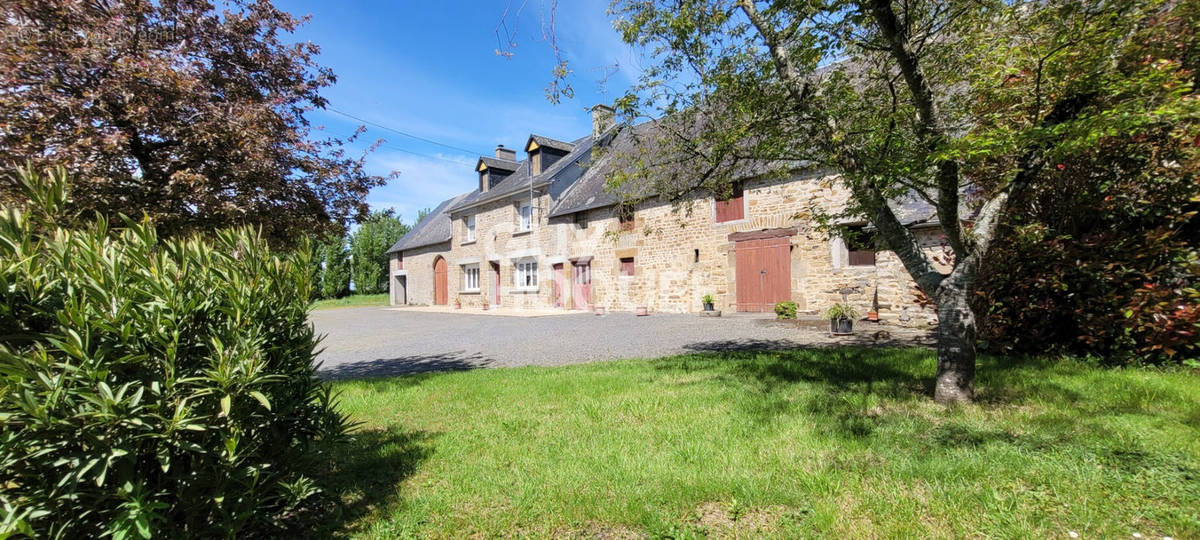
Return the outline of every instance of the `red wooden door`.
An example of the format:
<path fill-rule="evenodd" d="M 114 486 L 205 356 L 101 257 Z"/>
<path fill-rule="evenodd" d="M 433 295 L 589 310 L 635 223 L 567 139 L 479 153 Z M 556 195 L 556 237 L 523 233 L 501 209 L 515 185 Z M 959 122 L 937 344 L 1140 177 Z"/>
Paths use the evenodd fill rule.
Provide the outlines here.
<path fill-rule="evenodd" d="M 573 288 L 572 293 L 573 305 L 575 309 L 587 309 L 590 304 L 590 288 L 591 276 L 590 263 L 577 263 L 573 265 Z"/>
<path fill-rule="evenodd" d="M 563 307 L 565 293 L 568 289 L 568 283 L 563 263 L 558 263 L 553 265 L 553 280 L 552 284 L 553 302 L 554 307 Z"/>
<path fill-rule="evenodd" d="M 499 264 L 494 262 L 490 264 L 492 272 L 492 289 L 493 305 L 499 307 L 501 299 L 500 298 L 500 284 L 501 280 L 500 273 L 500 268 Z"/>
<path fill-rule="evenodd" d="M 737 241 L 735 249 L 736 257 L 736 302 L 738 311 L 752 311 L 757 312 L 773 310 L 775 303 L 790 299 L 790 250 L 788 237 L 780 237 Z"/>
<path fill-rule="evenodd" d="M 448 271 L 447 264 L 444 258 L 439 257 L 435 260 L 434 267 L 434 275 L 435 279 L 434 288 L 434 305 L 448 305 Z"/>

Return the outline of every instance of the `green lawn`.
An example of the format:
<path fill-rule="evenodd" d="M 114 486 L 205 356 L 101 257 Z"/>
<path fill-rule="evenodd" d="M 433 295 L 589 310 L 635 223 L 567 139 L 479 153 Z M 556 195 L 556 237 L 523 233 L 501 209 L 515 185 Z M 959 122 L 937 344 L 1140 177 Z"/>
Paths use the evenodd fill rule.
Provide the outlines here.
<path fill-rule="evenodd" d="M 844 537 L 1064 537 L 1072 530 L 1084 537 L 1200 537 L 1200 382 L 1195 373 L 1097 369 L 1076 363 L 985 359 L 981 362 L 978 404 L 946 409 L 926 398 L 934 367 L 930 352 L 922 350 L 825 349 L 783 353 L 707 354 L 551 368 L 498 369 L 337 383 L 344 409 L 362 424 L 353 444 L 335 459 L 335 477 L 347 505 L 328 525 L 347 535 L 381 538 L 494 536 L 637 537 L 831 536 Z"/>
<path fill-rule="evenodd" d="M 389 298 L 388 293 L 380 293 L 382 294 L 362 295 L 352 295 L 341 298 L 320 300 L 313 302 L 312 309 L 325 309 L 349 307 L 385 306 L 389 304 Z"/>

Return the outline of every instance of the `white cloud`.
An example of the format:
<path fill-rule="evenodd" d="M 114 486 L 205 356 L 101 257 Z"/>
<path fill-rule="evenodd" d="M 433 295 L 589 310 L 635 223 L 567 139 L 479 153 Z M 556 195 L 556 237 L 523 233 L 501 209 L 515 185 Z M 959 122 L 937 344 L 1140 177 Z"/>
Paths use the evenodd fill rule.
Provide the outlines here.
<path fill-rule="evenodd" d="M 472 169 L 474 162 L 464 157 L 444 154 L 434 154 L 437 158 L 414 155 L 382 149 L 368 157 L 368 172 L 384 175 L 396 170 L 401 173 L 386 185 L 373 189 L 366 199 L 373 209 L 395 208 L 405 222 L 412 222 L 421 208 L 432 208 L 452 197 L 475 189 L 477 180 Z"/>

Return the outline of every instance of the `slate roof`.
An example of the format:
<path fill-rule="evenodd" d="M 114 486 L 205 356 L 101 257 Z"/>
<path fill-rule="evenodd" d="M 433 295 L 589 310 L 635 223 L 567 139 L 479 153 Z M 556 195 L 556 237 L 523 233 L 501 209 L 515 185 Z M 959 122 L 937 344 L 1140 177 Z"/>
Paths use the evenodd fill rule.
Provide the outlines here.
<path fill-rule="evenodd" d="M 631 201 L 655 197 L 649 182 L 638 182 L 637 178 L 643 177 L 639 168 L 642 164 L 656 175 L 692 176 L 707 166 L 679 148 L 673 141 L 676 135 L 699 130 L 704 119 L 691 118 L 684 121 L 695 122 L 695 125 L 665 125 L 673 119 L 652 120 L 633 126 L 619 127 L 605 146 L 603 152 L 579 180 L 569 187 L 551 206 L 550 218 L 616 204 L 620 198 L 606 188 L 607 180 L 613 173 L 623 173 L 631 180 L 622 184 L 622 195 Z M 731 164 L 734 177 L 749 178 L 767 173 L 773 168 L 766 163 L 742 160 Z"/>
<path fill-rule="evenodd" d="M 690 175 L 708 165 L 683 154 L 660 134 L 664 118 L 622 129 L 614 136 L 595 163 L 587 168 L 585 174 L 552 203 L 549 217 L 556 217 L 617 204 L 621 198 L 607 189 L 607 179 L 615 172 L 624 172 L 632 181 L 625 182 L 621 187 L 626 198 L 633 201 L 656 197 L 648 182 L 637 182 L 638 174 L 632 162 L 639 159 L 656 174 Z M 890 201 L 890 207 L 904 226 L 937 225 L 936 207 L 914 193 Z M 764 175 L 780 169 L 807 170 L 812 168 L 812 163 L 800 161 L 786 163 L 744 160 L 730 164 L 735 178 L 748 179 Z M 700 128 L 704 118 L 687 120 L 697 125 L 676 125 L 667 127 L 683 134 Z M 971 193 L 964 192 L 959 214 L 970 220 L 974 213 L 966 206 Z"/>
<path fill-rule="evenodd" d="M 568 154 L 555 162 L 540 174 L 531 176 L 529 159 L 521 159 L 516 170 L 486 192 L 474 191 L 449 207 L 449 212 L 456 212 L 489 202 L 505 198 L 520 192 L 529 190 L 531 181 L 535 188 L 550 184 L 552 198 L 569 184 L 581 172 L 579 167 L 590 159 L 592 144 L 592 136 L 588 135 L 571 143 L 572 149 Z"/>
<path fill-rule="evenodd" d="M 557 217 L 617 204 L 623 196 L 628 200 L 640 200 L 656 197 L 649 182 L 628 181 L 623 184 L 620 196 L 606 189 L 607 181 L 614 173 L 625 173 L 633 180 L 641 176 L 634 162 L 647 166 L 657 175 L 691 175 L 707 165 L 679 149 L 671 142 L 676 138 L 704 128 L 704 116 L 681 117 L 686 124 L 669 124 L 674 118 L 656 119 L 632 126 L 617 126 L 605 133 L 599 150 L 594 153 L 598 141 L 590 134 L 569 143 L 533 134 L 529 139 L 547 147 L 570 151 L 537 175 L 532 174 L 528 158 L 515 162 L 483 156 L 479 161 L 491 167 L 514 171 L 486 192 L 475 190 L 444 202 L 429 216 L 438 218 L 424 232 L 425 220 L 393 247 L 392 251 L 447 241 L 450 237 L 450 216 L 487 203 L 512 197 L 522 192 L 549 186 L 550 204 L 549 217 Z M 892 201 L 893 210 L 904 225 L 937 224 L 936 208 L 915 195 Z M 811 164 L 799 161 L 788 164 L 741 160 L 726 165 L 734 168 L 734 177 L 752 179 L 782 168 L 807 169 Z"/>
<path fill-rule="evenodd" d="M 450 241 L 452 228 L 448 210 L 451 206 L 470 194 L 464 193 L 442 202 L 419 222 L 404 236 L 395 243 L 386 253 L 391 253 Z"/>
<path fill-rule="evenodd" d="M 515 171 L 518 167 L 518 163 L 516 162 L 485 156 L 481 156 L 479 160 L 489 168 L 494 168 L 506 171 Z"/>
<path fill-rule="evenodd" d="M 575 146 L 571 143 L 557 140 L 535 134 L 530 136 L 530 140 L 537 143 L 541 147 L 545 147 L 560 150 L 566 152 L 570 152 Z M 526 147 L 528 147 L 528 143 L 527 141 Z"/>

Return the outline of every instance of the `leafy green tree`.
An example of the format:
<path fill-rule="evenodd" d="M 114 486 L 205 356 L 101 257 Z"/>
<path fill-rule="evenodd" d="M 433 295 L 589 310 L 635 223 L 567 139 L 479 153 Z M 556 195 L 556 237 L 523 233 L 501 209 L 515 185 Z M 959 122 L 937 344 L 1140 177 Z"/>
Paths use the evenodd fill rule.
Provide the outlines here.
<path fill-rule="evenodd" d="M 386 251 L 398 240 L 408 232 L 409 226 L 405 224 L 390 210 L 372 212 L 349 237 L 353 279 L 356 293 L 363 294 L 375 294 L 388 291 L 388 258 Z"/>
<path fill-rule="evenodd" d="M 323 137 L 310 128 L 306 113 L 327 103 L 319 92 L 336 81 L 333 73 L 315 61 L 320 48 L 310 43 L 290 43 L 286 39 L 304 21 L 261 0 L 143 2 L 128 0 L 94 2 L 15 0 L 0 3 L 0 164 L 63 165 L 76 181 L 71 203 L 77 210 L 96 211 L 105 216 L 149 214 L 162 233 L 175 234 L 232 225 L 256 225 L 279 246 L 314 232 L 338 229 L 367 214 L 366 193 L 385 179 L 365 172 L 362 156 L 347 156 L 343 139 Z M 0 201 L 20 198 L 20 185 L 0 181 Z"/>
<path fill-rule="evenodd" d="M 351 277 L 349 254 L 344 237 L 333 235 L 320 244 L 319 251 L 322 269 L 320 275 L 320 296 L 327 299 L 332 298 L 339 298 L 349 294 Z"/>
<path fill-rule="evenodd" d="M 651 59 L 638 86 L 616 103 L 627 121 L 641 114 L 664 119 L 652 156 L 688 155 L 688 160 L 647 160 L 643 170 L 616 174 L 610 180 L 615 187 L 636 178 L 670 201 L 700 188 L 725 193 L 750 164 L 783 175 L 801 166 L 837 171 L 836 181 L 852 194 L 843 212 L 817 214 L 826 224 L 837 218 L 868 219 L 938 310 L 938 360 L 934 397 L 939 402 L 969 401 L 974 398 L 977 316 L 971 305 L 1001 225 L 1047 169 L 1107 135 L 1180 130 L 1186 140 L 1197 135 L 1196 44 L 1173 36 L 1192 36 L 1198 20 L 1193 3 L 1150 0 L 955 1 L 823 0 L 809 1 L 617 0 L 611 8 L 626 41 L 644 47 Z M 951 270 L 941 272 L 892 210 L 892 202 L 902 197 L 921 197 L 937 208 L 939 227 L 953 255 Z M 685 164 L 673 171 L 671 161 Z"/>

